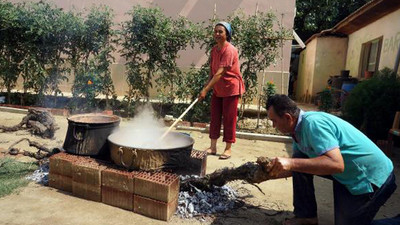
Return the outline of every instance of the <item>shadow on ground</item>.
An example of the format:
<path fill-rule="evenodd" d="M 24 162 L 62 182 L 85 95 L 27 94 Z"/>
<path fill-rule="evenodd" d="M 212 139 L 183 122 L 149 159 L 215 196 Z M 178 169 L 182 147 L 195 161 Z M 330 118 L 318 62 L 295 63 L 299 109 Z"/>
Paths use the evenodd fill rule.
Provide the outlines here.
<path fill-rule="evenodd" d="M 250 204 L 243 203 L 241 207 L 224 213 L 216 214 L 214 221 L 210 224 L 217 225 L 246 225 L 255 224 L 276 225 L 281 224 L 284 219 L 292 216 L 292 213 L 289 211 L 281 211 L 273 209 L 269 209 L 268 207 L 262 206 L 257 206 Z"/>

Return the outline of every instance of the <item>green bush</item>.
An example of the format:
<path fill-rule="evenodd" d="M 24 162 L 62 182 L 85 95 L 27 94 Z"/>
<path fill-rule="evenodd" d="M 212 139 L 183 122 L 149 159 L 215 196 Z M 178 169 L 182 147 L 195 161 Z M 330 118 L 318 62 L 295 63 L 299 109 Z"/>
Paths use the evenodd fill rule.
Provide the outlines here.
<path fill-rule="evenodd" d="M 276 94 L 276 85 L 272 82 L 274 81 L 269 81 L 268 83 L 267 81 L 267 86 L 265 87 L 263 87 L 263 97 L 262 95 L 263 102 L 263 106 L 264 104 L 265 108 L 267 108 L 266 105 L 268 101 L 268 99 L 272 96 Z"/>
<path fill-rule="evenodd" d="M 342 110 L 344 119 L 345 119 L 365 133 L 370 138 L 373 140 L 382 139 L 386 139 L 388 132 L 392 125 L 394 117 L 396 111 L 400 111 L 400 78 L 388 68 L 385 68 L 377 73 L 377 75 L 368 80 L 363 81 L 356 86 L 348 97 Z"/>
<path fill-rule="evenodd" d="M 184 77 L 182 81 L 182 85 L 177 87 L 176 95 L 178 99 L 183 100 L 191 100 L 186 104 L 177 104 L 173 105 L 171 109 L 172 113 L 175 117 L 179 117 L 186 109 L 198 96 L 204 86 L 207 82 L 209 78 L 209 66 L 207 62 L 200 69 L 196 69 L 193 65 Z M 210 122 L 210 115 L 211 99 L 212 91 L 209 91 L 204 100 L 195 104 L 191 110 L 187 113 L 183 119 L 192 122 Z"/>
<path fill-rule="evenodd" d="M 334 105 L 333 90 L 331 87 L 328 87 L 319 93 L 319 95 L 320 103 L 318 107 L 319 110 L 326 112 L 330 112 L 332 109 Z"/>

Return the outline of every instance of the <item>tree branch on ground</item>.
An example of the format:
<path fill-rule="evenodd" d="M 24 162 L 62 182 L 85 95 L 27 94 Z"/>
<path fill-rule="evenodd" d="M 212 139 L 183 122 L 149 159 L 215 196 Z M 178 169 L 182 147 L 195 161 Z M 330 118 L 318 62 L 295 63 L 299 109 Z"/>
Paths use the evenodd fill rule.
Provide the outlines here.
<path fill-rule="evenodd" d="M 53 138 L 55 131 L 60 128 L 56 124 L 55 120 L 51 113 L 45 110 L 39 109 L 33 109 L 33 108 L 28 110 L 28 114 L 24 117 L 20 123 L 16 125 L 11 127 L 0 125 L 0 130 L 3 132 L 14 132 L 20 130 L 29 130 L 32 134 L 40 136 L 44 138 Z"/>
<path fill-rule="evenodd" d="M 61 151 L 58 148 L 50 149 L 39 143 L 31 140 L 27 138 L 22 138 L 11 145 L 8 149 L 8 153 L 11 155 L 16 155 L 20 154 L 34 158 L 38 160 L 49 157 L 54 154 L 55 154 Z M 13 147 L 24 141 L 28 142 L 30 147 L 34 147 L 38 149 L 38 151 L 36 152 L 32 152 L 24 150 L 21 151 L 20 149 Z"/>

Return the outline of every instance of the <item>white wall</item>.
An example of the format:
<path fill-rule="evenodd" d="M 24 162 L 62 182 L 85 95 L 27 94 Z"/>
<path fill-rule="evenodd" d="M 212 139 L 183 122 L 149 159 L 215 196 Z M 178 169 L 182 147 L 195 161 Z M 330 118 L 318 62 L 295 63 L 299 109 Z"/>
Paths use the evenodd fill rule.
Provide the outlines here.
<path fill-rule="evenodd" d="M 400 45 L 400 9 L 399 9 L 372 23 L 353 33 L 349 35 L 349 39 L 346 64 L 346 69 L 350 70 L 350 75 L 353 76 L 358 77 L 359 72 L 359 68 L 361 53 L 361 47 L 363 43 L 367 42 L 380 37 L 383 36 L 383 41 L 380 59 L 379 64 L 379 69 L 386 67 L 393 69 L 396 56 L 398 49 Z"/>

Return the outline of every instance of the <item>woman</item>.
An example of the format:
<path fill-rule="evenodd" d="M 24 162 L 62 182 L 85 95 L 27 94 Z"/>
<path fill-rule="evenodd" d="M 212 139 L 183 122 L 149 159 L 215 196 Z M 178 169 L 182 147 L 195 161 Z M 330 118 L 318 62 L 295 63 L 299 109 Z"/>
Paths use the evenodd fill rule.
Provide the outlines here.
<path fill-rule="evenodd" d="M 230 42 L 232 34 L 232 29 L 230 24 L 226 22 L 218 22 L 214 28 L 214 37 L 216 44 L 211 51 L 210 73 L 210 77 L 209 81 L 202 90 L 198 98 L 200 100 L 204 99 L 208 91 L 213 89 L 213 93 L 211 101 L 211 114 L 210 133 L 211 145 L 209 149 L 207 149 L 207 153 L 214 155 L 217 153 L 216 143 L 220 135 L 221 121 L 222 120 L 224 129 L 223 140 L 226 144 L 224 152 L 220 155 L 219 159 L 227 159 L 231 157 L 231 149 L 232 143 L 235 143 L 237 115 L 237 110 L 238 100 L 245 90 L 240 70 L 238 51 Z"/>

